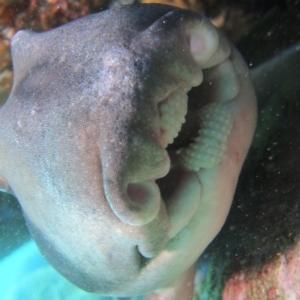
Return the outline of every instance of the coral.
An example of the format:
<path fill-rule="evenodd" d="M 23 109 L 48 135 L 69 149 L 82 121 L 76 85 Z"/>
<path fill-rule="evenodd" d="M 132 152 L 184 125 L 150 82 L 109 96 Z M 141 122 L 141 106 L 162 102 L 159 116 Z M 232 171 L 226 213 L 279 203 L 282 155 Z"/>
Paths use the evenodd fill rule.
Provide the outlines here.
<path fill-rule="evenodd" d="M 107 7 L 108 1 L 104 0 L 95 0 L 91 1 L 85 0 L 7 0 L 1 2 L 0 7 L 0 91 L 0 107 L 6 99 L 11 88 L 12 76 L 10 48 L 10 41 L 13 35 L 20 29 L 30 29 L 36 31 L 45 31 L 56 27 L 78 18 Z"/>

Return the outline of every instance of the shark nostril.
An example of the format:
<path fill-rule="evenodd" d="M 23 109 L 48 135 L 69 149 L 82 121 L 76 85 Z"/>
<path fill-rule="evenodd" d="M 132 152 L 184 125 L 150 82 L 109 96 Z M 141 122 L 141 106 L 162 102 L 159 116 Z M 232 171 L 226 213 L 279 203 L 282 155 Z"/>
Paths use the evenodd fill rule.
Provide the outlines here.
<path fill-rule="evenodd" d="M 129 184 L 128 187 L 127 192 L 130 199 L 134 202 L 142 205 L 149 197 L 149 190 L 142 185 L 140 184 Z"/>
<path fill-rule="evenodd" d="M 191 27 L 186 30 L 186 34 L 188 41 L 191 53 L 197 63 L 201 67 L 206 64 L 218 49 L 219 41 L 218 32 L 209 21 L 205 18 L 203 18 L 202 22 L 197 22 Z"/>
<path fill-rule="evenodd" d="M 196 32 L 195 34 L 191 34 L 190 39 L 190 47 L 192 54 L 196 56 L 201 54 L 205 48 L 205 42 L 203 38 L 202 38 L 200 34 L 199 36 Z"/>
<path fill-rule="evenodd" d="M 136 183 L 130 183 L 127 188 L 127 194 L 131 201 L 140 206 L 147 206 L 151 205 L 151 203 L 155 202 L 160 201 L 160 191 L 157 185 L 154 181 L 147 181 Z"/>

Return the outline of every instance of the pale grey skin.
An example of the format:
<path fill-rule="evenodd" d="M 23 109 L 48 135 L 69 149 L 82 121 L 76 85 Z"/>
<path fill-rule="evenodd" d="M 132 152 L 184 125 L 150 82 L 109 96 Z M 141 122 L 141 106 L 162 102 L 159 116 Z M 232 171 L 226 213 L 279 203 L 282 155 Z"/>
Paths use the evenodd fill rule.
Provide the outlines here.
<path fill-rule="evenodd" d="M 189 299 L 193 292 L 193 278 L 197 259 L 221 228 L 228 213 L 241 167 L 252 139 L 256 118 L 255 95 L 247 67 L 238 53 L 216 29 L 204 17 L 192 12 L 161 5 L 134 5 L 121 7 L 86 17 L 46 33 L 18 32 L 11 43 L 14 68 L 14 82 L 10 96 L 0 111 L 0 174 L 3 186 L 9 187 L 20 202 L 29 228 L 42 253 L 57 270 L 76 285 L 88 291 L 108 295 L 128 296 L 149 293 L 149 299 Z M 161 145 L 157 104 L 179 85 L 195 86 L 202 82 L 203 68 L 208 68 L 201 93 L 209 102 L 220 101 L 232 112 L 234 120 L 225 156 L 217 166 L 197 172 L 180 171 L 182 178 L 178 188 L 169 199 L 161 200 L 159 188 L 153 181 L 164 176 L 170 171 L 170 159 L 168 153 Z M 144 195 L 137 200 L 135 186 Z"/>

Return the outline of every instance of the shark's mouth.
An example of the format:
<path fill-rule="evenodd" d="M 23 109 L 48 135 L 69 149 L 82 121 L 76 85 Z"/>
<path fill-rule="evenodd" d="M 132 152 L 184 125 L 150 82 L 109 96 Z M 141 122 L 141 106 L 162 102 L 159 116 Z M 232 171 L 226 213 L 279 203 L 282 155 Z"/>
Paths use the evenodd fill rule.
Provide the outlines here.
<path fill-rule="evenodd" d="M 232 127 L 233 121 L 232 115 L 223 103 L 212 102 L 205 105 L 201 104 L 201 99 L 196 99 L 198 102 L 198 108 L 193 108 L 189 107 L 189 100 L 193 91 L 189 92 L 190 88 L 185 88 L 181 87 L 173 92 L 163 101 L 158 104 L 160 116 L 160 121 L 161 143 L 167 150 L 172 159 L 172 163 L 184 169 L 184 170 L 197 172 L 202 168 L 210 168 L 218 164 L 222 159 L 227 148 L 227 140 Z"/>
<path fill-rule="evenodd" d="M 135 211 L 142 211 L 140 221 L 134 223 L 130 221 L 133 225 L 145 225 L 152 221 L 157 215 L 160 210 L 160 206 L 163 200 L 171 221 L 186 215 L 183 219 L 186 225 L 199 205 L 199 193 L 198 188 L 202 169 L 212 168 L 219 165 L 226 155 L 234 120 L 230 102 L 235 99 L 238 89 L 227 83 L 237 83 L 230 78 L 224 81 L 215 75 L 227 71 L 232 71 L 231 65 L 226 62 L 216 69 L 210 68 L 203 71 L 204 75 L 198 82 L 195 78 L 197 74 L 189 80 L 176 77 L 156 98 L 160 100 L 154 102 L 156 106 L 155 117 L 155 143 L 160 149 L 156 152 L 164 158 L 156 164 L 153 158 L 154 177 L 142 181 L 140 177 L 128 184 L 127 191 L 129 201 L 136 207 Z M 170 225 L 171 238 L 183 228 L 182 222 L 169 221 L 175 225 Z M 173 212 L 169 212 L 176 206 L 185 208 L 174 208 Z M 161 151 L 163 147 L 167 152 Z M 231 74 L 232 79 L 236 77 Z M 182 224 L 177 226 L 176 222 Z M 190 196 L 191 192 L 195 196 Z M 145 175 L 150 177 L 148 173 Z"/>

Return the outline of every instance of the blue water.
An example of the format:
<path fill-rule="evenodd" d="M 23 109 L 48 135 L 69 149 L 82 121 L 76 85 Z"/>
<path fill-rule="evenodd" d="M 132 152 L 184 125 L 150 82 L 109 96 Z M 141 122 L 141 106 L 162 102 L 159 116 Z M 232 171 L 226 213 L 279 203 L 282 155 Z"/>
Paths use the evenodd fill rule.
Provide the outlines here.
<path fill-rule="evenodd" d="M 84 292 L 66 280 L 47 263 L 41 255 L 38 249 L 33 241 L 30 241 L 3 259 L 0 263 L 0 299 L 3 300 L 113 300 L 117 299 L 128 300 L 141 300 L 146 299 L 143 297 L 126 298 L 106 297 Z"/>

